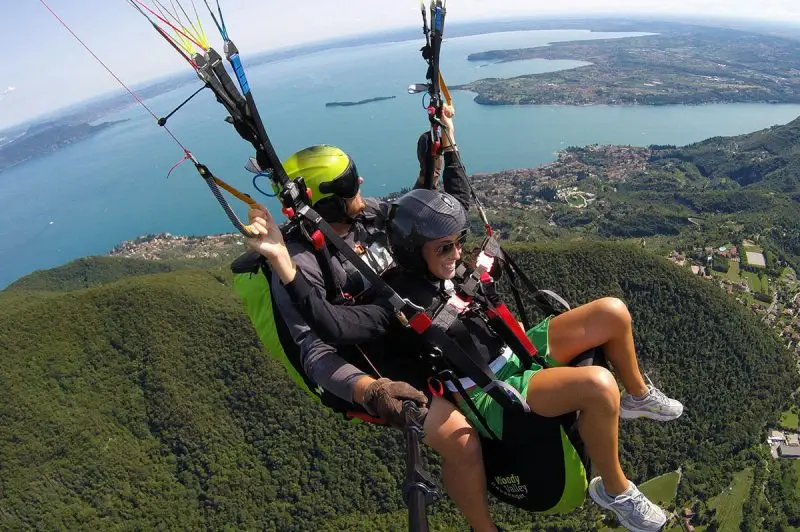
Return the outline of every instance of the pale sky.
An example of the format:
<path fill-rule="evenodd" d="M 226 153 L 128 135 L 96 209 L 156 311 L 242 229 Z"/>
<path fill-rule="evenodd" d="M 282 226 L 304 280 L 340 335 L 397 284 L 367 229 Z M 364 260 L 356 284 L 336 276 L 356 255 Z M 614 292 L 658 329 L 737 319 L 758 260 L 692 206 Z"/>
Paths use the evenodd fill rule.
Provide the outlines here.
<path fill-rule="evenodd" d="M 4 49 L 3 66 L 0 70 L 0 129 L 91 97 L 120 87 L 37 0 L 0 0 L 0 49 Z M 416 0 L 305 0 L 301 2 L 265 0 L 220 0 L 229 33 L 243 55 L 342 36 L 372 33 L 383 30 L 421 27 L 419 4 Z M 125 0 L 45 0 L 125 83 L 133 84 L 190 68 Z M 800 23 L 800 0 L 595 0 L 559 0 L 553 3 L 537 0 L 451 0 L 447 2 L 446 37 L 448 24 L 477 20 L 526 16 L 658 14 L 673 17 L 685 14 Z M 221 49 L 221 42 L 201 0 L 195 0 L 206 24 L 205 29 L 214 46 Z M 181 0 L 185 6 L 191 6 L 190 0 Z"/>

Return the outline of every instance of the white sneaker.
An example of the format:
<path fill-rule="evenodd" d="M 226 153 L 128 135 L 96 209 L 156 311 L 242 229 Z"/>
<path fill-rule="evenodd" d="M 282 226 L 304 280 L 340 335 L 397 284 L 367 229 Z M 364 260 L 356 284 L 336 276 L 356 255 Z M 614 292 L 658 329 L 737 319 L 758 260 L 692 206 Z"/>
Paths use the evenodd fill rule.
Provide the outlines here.
<path fill-rule="evenodd" d="M 668 421 L 673 420 L 681 416 L 683 412 L 683 406 L 679 401 L 669 398 L 662 392 L 653 386 L 649 384 L 647 393 L 642 398 L 636 398 L 629 394 L 625 393 L 621 399 L 620 408 L 620 417 L 623 419 L 632 419 L 640 417 L 645 417 L 660 421 Z"/>
<path fill-rule="evenodd" d="M 597 504 L 603 508 L 612 510 L 620 523 L 625 529 L 634 532 L 649 532 L 661 530 L 667 521 L 667 516 L 661 508 L 653 503 L 630 481 L 628 490 L 614 498 L 606 493 L 600 477 L 595 477 L 590 483 L 588 490 L 591 497 Z"/>

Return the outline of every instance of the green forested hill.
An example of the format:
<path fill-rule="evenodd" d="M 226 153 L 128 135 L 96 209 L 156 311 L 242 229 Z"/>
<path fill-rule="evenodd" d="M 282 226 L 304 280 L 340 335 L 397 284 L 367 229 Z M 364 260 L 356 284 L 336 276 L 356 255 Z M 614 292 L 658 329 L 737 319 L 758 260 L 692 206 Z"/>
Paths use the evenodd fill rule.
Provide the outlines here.
<path fill-rule="evenodd" d="M 103 256 L 92 256 L 75 260 L 63 266 L 53 269 L 40 271 L 17 280 L 7 288 L 11 291 L 48 291 L 61 292 L 87 288 L 129 277 L 174 271 L 176 267 L 169 262 L 122 258 Z"/>
<path fill-rule="evenodd" d="M 403 530 L 401 491 L 404 454 L 400 437 L 390 430 L 341 421 L 296 389 L 277 364 L 264 354 L 230 286 L 228 274 L 220 270 L 188 270 L 147 274 L 148 266 L 114 261 L 92 261 L 88 281 L 85 263 L 30 275 L 0 295 L 0 529 L 107 529 L 114 528 L 314 530 Z M 516 256 L 538 283 L 558 289 L 577 304 L 602 295 L 617 295 L 630 303 L 644 367 L 656 383 L 685 402 L 686 414 L 677 423 L 630 422 L 622 424 L 623 458 L 635 482 L 683 465 L 685 476 L 680 497 L 715 495 L 761 436 L 765 423 L 776 418 L 797 383 L 789 356 L 755 318 L 716 289 L 643 252 L 626 246 L 593 244 L 520 248 Z M 500 521 L 516 528 L 593 529 L 600 513 L 589 503 L 586 510 L 564 518 L 536 518 L 499 505 L 494 510 Z M 439 529 L 465 529 L 449 502 L 436 505 L 433 518 Z"/>
<path fill-rule="evenodd" d="M 7 291 L 0 300 L 0 348 L 4 361 L 0 369 L 0 528 L 106 529 L 123 524 L 132 528 L 262 528 L 274 530 L 312 530 L 335 514 L 381 512 L 399 508 L 399 490 L 393 474 L 401 470 L 401 449 L 393 435 L 367 427 L 350 427 L 319 408 L 285 378 L 279 366 L 263 355 L 231 289 L 207 272 L 187 272 L 132 278 L 103 287 L 35 298 L 20 307 L 20 291 Z"/>
<path fill-rule="evenodd" d="M 707 218 L 706 231 L 713 233 L 726 223 L 740 223 L 744 233 L 763 235 L 766 245 L 785 261 L 796 266 L 800 263 L 800 117 L 789 123 L 742 135 L 730 137 L 717 137 L 684 147 L 655 149 L 650 161 L 649 176 L 640 186 L 642 192 L 628 196 L 634 201 L 651 202 L 672 209 L 675 214 L 699 215 Z M 668 186 L 648 198 L 647 183 L 648 179 L 677 181 L 679 186 Z"/>
<path fill-rule="evenodd" d="M 743 187 L 756 184 L 759 188 L 788 193 L 800 192 L 800 117 L 787 124 L 775 126 L 762 130 L 737 136 L 712 138 L 674 150 L 665 150 L 657 155 L 657 159 L 674 157 L 694 164 L 703 176 L 718 181 L 730 180 Z"/>

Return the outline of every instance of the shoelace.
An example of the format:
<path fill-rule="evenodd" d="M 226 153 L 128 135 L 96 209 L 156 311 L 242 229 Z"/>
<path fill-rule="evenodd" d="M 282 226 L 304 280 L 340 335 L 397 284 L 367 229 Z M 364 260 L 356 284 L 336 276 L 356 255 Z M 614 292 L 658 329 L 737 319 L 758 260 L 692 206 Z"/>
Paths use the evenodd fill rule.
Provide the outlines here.
<path fill-rule="evenodd" d="M 650 392 L 650 396 L 658 403 L 662 405 L 668 405 L 670 402 L 669 398 L 662 392 L 656 388 L 651 388 Z"/>
<path fill-rule="evenodd" d="M 613 505 L 627 505 L 627 503 L 632 503 L 633 509 L 637 512 L 643 515 L 649 515 L 648 510 L 650 506 L 649 502 L 641 491 L 634 487 L 634 494 L 622 496 L 617 496 L 612 504 Z"/>

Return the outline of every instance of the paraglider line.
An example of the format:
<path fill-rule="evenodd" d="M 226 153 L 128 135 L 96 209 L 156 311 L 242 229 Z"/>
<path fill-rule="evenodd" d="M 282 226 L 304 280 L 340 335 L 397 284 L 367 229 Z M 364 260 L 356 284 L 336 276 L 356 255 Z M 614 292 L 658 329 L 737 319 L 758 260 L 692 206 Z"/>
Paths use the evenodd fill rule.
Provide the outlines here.
<path fill-rule="evenodd" d="M 132 0 L 128 0 L 129 5 L 135 8 L 152 26 L 192 67 L 193 69 L 198 70 L 198 66 L 189 56 L 185 48 L 183 50 L 173 37 L 169 35 L 159 26 Z"/>
<path fill-rule="evenodd" d="M 154 11 L 148 6 L 139 0 L 131 0 L 141 6 L 158 19 L 172 28 L 173 30 L 182 35 L 193 43 L 201 49 L 206 50 L 208 46 L 204 46 L 185 32 L 178 28 L 163 17 Z"/>
<path fill-rule="evenodd" d="M 158 121 L 158 117 L 115 73 L 111 70 L 71 28 L 67 25 L 65 21 L 58 16 L 44 0 L 39 1 L 64 27 L 105 69 L 108 73 L 126 89 L 128 93 Z M 166 126 L 163 127 L 167 132 L 186 154 L 190 154 L 188 150 Z"/>

